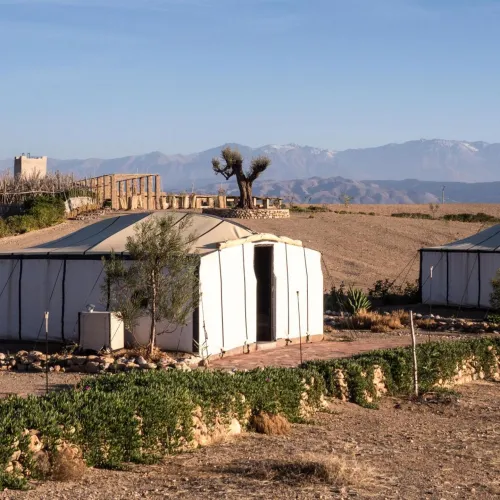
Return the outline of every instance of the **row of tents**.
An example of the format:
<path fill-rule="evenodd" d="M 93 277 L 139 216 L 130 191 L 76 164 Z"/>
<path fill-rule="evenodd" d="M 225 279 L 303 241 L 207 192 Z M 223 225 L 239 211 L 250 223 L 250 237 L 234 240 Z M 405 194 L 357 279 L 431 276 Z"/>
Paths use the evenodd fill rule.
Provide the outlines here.
<path fill-rule="evenodd" d="M 321 254 L 298 241 L 274 235 L 257 233 L 237 223 L 207 215 L 192 215 L 190 234 L 196 234 L 191 251 L 200 255 L 199 279 L 200 301 L 188 324 L 159 336 L 159 347 L 213 355 L 262 343 L 308 339 L 323 335 L 323 298 L 324 290 Z M 49 311 L 49 339 L 62 342 L 79 341 L 79 315 L 90 303 L 96 311 L 106 311 L 107 305 L 101 289 L 105 278 L 103 259 L 114 253 L 127 257 L 126 239 L 133 235 L 138 224 L 165 213 L 158 211 L 115 216 L 100 221 L 55 241 L 27 249 L 0 252 L 0 340 L 37 341 L 44 337 L 44 312 Z M 429 304 L 484 308 L 490 307 L 491 280 L 500 266 L 500 226 L 494 226 L 469 238 L 445 245 L 421 249 L 420 283 L 422 302 Z M 133 339 L 147 339 L 147 322 L 142 321 L 132 333 Z M 169 212 L 178 222 L 189 215 L 182 212 Z"/>

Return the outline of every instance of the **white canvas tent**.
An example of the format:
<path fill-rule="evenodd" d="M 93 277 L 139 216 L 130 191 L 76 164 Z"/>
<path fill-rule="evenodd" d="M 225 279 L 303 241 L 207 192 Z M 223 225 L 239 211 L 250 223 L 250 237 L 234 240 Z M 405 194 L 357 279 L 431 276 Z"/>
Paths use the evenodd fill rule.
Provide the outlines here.
<path fill-rule="evenodd" d="M 194 214 L 188 232 L 196 235 L 191 248 L 200 255 L 199 275 L 201 298 L 189 324 L 157 337 L 160 347 L 211 355 L 260 342 L 323 334 L 323 281 L 320 253 L 303 247 L 300 242 L 272 235 L 258 234 L 238 224 L 217 217 Z M 43 313 L 49 309 L 49 339 L 56 341 L 79 341 L 78 313 L 85 310 L 87 304 L 95 304 L 95 311 L 104 311 L 101 287 L 104 279 L 103 260 L 113 251 L 127 258 L 125 246 L 128 236 L 133 235 L 135 226 L 149 217 L 171 215 L 179 221 L 189 215 L 181 212 L 146 212 L 138 214 L 122 215 L 97 222 L 56 241 L 19 251 L 0 253 L 0 340 L 41 340 L 44 336 Z M 145 317 L 133 331 L 134 340 L 146 342 L 148 326 Z"/>
<path fill-rule="evenodd" d="M 491 281 L 500 267 L 500 225 L 496 225 L 469 237 L 446 245 L 421 249 L 421 257 L 420 280 L 423 303 L 441 305 L 448 305 L 479 308 L 490 308 Z"/>

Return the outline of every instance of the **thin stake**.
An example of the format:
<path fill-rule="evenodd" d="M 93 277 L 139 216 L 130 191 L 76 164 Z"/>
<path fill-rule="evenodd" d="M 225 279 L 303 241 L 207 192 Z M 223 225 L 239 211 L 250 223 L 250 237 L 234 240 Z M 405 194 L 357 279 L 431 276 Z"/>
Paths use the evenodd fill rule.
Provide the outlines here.
<path fill-rule="evenodd" d="M 417 362 L 416 343 L 416 339 L 413 318 L 413 312 L 409 310 L 410 319 L 411 333 L 412 341 L 413 363 L 413 371 L 414 393 L 415 397 L 418 397 L 419 392 L 418 383 L 418 371 Z"/>
<path fill-rule="evenodd" d="M 297 291 L 297 301 L 298 309 L 299 329 L 299 343 L 300 357 L 300 361 L 301 365 L 303 363 L 302 350 L 302 344 L 301 325 L 300 308 L 299 291 Z"/>
<path fill-rule="evenodd" d="M 48 347 L 48 327 L 49 313 L 47 310 L 45 313 L 45 341 L 46 339 L 45 345 L 45 353 L 46 357 L 45 362 L 46 386 L 46 394 L 48 394 L 49 390 L 49 378 Z"/>

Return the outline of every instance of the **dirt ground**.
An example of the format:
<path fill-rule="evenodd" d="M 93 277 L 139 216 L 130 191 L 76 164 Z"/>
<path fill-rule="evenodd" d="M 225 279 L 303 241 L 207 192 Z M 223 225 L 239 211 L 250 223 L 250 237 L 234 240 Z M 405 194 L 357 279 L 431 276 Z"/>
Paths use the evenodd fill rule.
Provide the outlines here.
<path fill-rule="evenodd" d="M 305 214 L 295 214 L 289 219 L 237 221 L 256 231 L 272 233 L 302 240 L 308 247 L 321 251 L 326 265 L 325 288 L 329 288 L 334 284 L 339 285 L 342 280 L 347 284 L 368 288 L 378 279 L 394 279 L 402 272 L 400 279 L 414 280 L 418 277 L 419 267 L 418 251 L 421 247 L 439 245 L 469 236 L 485 227 L 481 224 L 443 221 L 393 218 L 390 214 L 401 211 L 430 213 L 428 205 L 351 205 L 348 210 L 354 212 L 375 212 L 376 216 L 331 213 Z M 60 225 L 18 236 L 0 239 L 0 250 L 15 250 L 45 243 L 62 237 L 96 221 L 68 221 Z M 449 213 L 472 213 L 483 212 L 500 217 L 500 204 L 451 204 L 440 207 L 438 215 Z M 331 210 L 341 210 L 344 206 L 330 205 Z"/>
<path fill-rule="evenodd" d="M 289 436 L 268 436 L 246 434 L 232 442 L 223 443 L 167 459 L 163 464 L 149 466 L 131 466 L 125 471 L 90 470 L 81 481 L 64 483 L 47 482 L 28 492 L 0 491 L 0 499 L 69 499 L 73 500 L 151 498 L 216 499 L 311 499 L 315 498 L 454 499 L 498 499 L 500 492 L 500 383 L 479 382 L 458 388 L 461 396 L 446 403 L 417 403 L 391 398 L 383 399 L 378 410 L 365 409 L 350 403 L 332 402 L 328 412 L 320 413 L 308 424 L 294 425 Z M 340 480 L 327 484 L 319 479 L 310 480 L 304 475 L 298 477 L 274 478 L 265 472 L 278 463 L 288 472 L 300 460 L 341 464 Z"/>

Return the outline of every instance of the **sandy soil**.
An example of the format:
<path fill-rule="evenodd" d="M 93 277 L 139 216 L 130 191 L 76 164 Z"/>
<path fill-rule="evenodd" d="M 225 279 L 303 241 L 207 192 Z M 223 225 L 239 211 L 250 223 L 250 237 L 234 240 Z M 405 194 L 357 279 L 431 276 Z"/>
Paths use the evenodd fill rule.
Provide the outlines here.
<path fill-rule="evenodd" d="M 87 221 L 69 220 L 58 225 L 20 235 L 0 238 L 0 251 L 10 250 L 14 251 L 35 246 L 59 239 L 88 225 L 97 221 L 94 220 Z"/>
<path fill-rule="evenodd" d="M 295 425 L 290 436 L 265 436 L 246 434 L 232 443 L 224 443 L 170 458 L 161 464 L 152 466 L 132 466 L 126 471 L 89 470 L 82 481 L 75 483 L 45 483 L 28 492 L 5 491 L 0 493 L 0 499 L 70 499 L 74 500 L 150 498 L 217 499 L 309 499 L 316 498 L 453 499 L 492 499 L 500 496 L 500 384 L 482 382 L 460 387 L 461 397 L 448 403 L 417 403 L 389 398 L 382 400 L 379 410 L 369 410 L 349 403 L 333 402 L 328 412 L 318 414 L 310 425 Z M 356 467 L 358 472 L 350 484 L 326 484 L 319 481 L 284 481 L 250 474 L 254 470 L 266 470 L 270 460 L 289 466 L 306 456 L 312 460 L 338 460 L 349 467 Z"/>
<path fill-rule="evenodd" d="M 428 204 L 373 204 L 375 205 L 352 204 L 346 209 L 344 205 L 338 204 L 327 205 L 331 210 L 345 210 L 355 212 L 375 212 L 375 214 L 389 216 L 393 213 L 399 213 L 403 212 L 410 213 L 424 213 L 432 215 Z M 500 217 L 500 204 L 455 204 L 452 203 L 448 204 L 440 205 L 436 212 L 436 218 L 447 214 L 470 213 L 477 213 L 482 212 L 496 217 Z"/>

